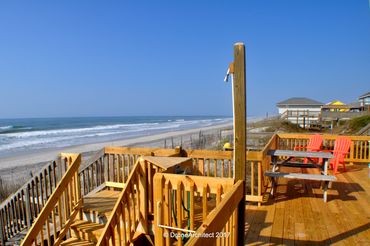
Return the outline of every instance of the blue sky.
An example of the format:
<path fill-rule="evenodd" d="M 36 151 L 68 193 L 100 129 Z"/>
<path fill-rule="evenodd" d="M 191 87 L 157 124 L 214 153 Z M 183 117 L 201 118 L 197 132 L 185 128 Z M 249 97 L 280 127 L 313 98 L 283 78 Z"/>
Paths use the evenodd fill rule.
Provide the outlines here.
<path fill-rule="evenodd" d="M 370 90 L 370 13 L 368 0 L 300 1 L 154 1 L 87 1 L 0 1 L 0 118 L 29 117 L 138 115 L 231 115 L 231 85 L 223 82 L 227 66 L 233 59 L 233 44 L 241 40 L 246 44 L 247 56 L 247 93 L 248 115 L 263 115 L 267 112 L 276 113 L 275 103 L 292 96 L 304 96 L 325 102 L 335 99 L 352 102 L 360 95 Z"/>

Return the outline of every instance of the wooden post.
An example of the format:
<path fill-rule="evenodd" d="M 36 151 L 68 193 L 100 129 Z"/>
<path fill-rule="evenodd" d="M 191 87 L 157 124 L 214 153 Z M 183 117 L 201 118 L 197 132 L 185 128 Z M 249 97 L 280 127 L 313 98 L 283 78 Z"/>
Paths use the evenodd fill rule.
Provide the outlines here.
<path fill-rule="evenodd" d="M 25 200 L 26 214 L 26 224 L 27 228 L 30 228 L 32 223 L 31 205 L 30 200 L 30 187 L 28 184 L 24 190 L 25 192 L 25 196 L 26 202 Z"/>
<path fill-rule="evenodd" d="M 3 217 L 4 215 L 3 210 L 0 210 L 0 235 L 1 245 L 5 245 L 5 229 L 3 223 L 4 219 Z"/>
<path fill-rule="evenodd" d="M 353 165 L 354 155 L 354 141 L 351 141 L 350 150 L 350 165 Z"/>
<path fill-rule="evenodd" d="M 139 167 L 142 171 L 142 172 L 139 178 L 139 188 L 138 186 L 140 197 L 140 202 L 139 206 L 140 212 L 140 217 L 139 217 L 142 223 L 143 229 L 146 234 L 148 234 L 148 201 L 147 172 L 147 167 L 150 168 L 148 164 L 144 159 L 140 159 L 140 167 Z M 149 179 L 151 178 L 150 176 Z"/>
<path fill-rule="evenodd" d="M 246 153 L 245 155 L 246 147 L 246 90 L 245 57 L 245 48 L 243 43 L 236 43 L 234 46 L 234 70 L 233 89 L 234 125 L 234 151 L 234 163 L 235 169 L 234 176 L 236 181 L 241 180 L 243 181 L 243 199 L 239 202 L 238 209 L 238 231 L 237 233 L 238 241 L 237 245 L 244 245 L 244 239 L 245 217 L 244 219 L 245 211 L 245 204 L 244 200 L 245 196 L 245 186 L 246 164 Z"/>
<path fill-rule="evenodd" d="M 162 225 L 166 223 L 168 221 L 164 221 L 163 214 L 162 202 L 163 198 L 163 188 L 164 183 L 163 176 L 160 174 L 155 174 L 153 180 L 154 186 L 153 184 L 154 190 L 154 198 L 153 200 L 155 201 L 154 208 L 154 232 L 156 236 L 155 237 L 155 244 L 153 245 L 157 245 L 161 246 L 165 244 L 165 239 L 169 237 L 169 235 L 163 235 L 164 230 L 160 227 L 157 225 Z"/>

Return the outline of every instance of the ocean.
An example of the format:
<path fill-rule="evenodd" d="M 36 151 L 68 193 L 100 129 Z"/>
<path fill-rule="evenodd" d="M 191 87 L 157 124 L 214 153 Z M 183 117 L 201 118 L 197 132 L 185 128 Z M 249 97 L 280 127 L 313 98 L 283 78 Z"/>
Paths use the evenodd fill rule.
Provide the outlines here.
<path fill-rule="evenodd" d="M 164 116 L 142 117 L 127 117 L 88 117 L 54 118 L 6 119 L 0 119 L 0 157 L 9 156 L 23 152 L 31 152 L 46 149 L 61 148 L 70 146 L 132 138 L 150 135 L 154 134 L 209 126 L 232 122 L 232 118 L 228 117 L 210 116 Z"/>

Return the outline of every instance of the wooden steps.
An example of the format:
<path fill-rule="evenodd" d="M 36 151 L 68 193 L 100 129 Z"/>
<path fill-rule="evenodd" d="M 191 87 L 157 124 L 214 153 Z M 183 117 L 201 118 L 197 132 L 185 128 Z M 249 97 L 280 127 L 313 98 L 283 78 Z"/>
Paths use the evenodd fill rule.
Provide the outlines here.
<path fill-rule="evenodd" d="M 68 245 L 85 246 L 96 245 L 103 231 L 106 222 L 109 218 L 115 204 L 120 193 L 120 191 L 108 190 L 102 190 L 95 193 L 91 193 L 83 198 L 83 204 L 82 208 L 83 214 L 83 220 L 76 219 L 70 227 L 71 231 L 71 238 L 63 242 L 62 245 Z"/>
<path fill-rule="evenodd" d="M 95 243 L 85 240 L 77 238 L 71 237 L 73 238 L 70 238 L 66 240 L 61 243 L 62 246 L 94 246 L 95 244 Z"/>
<path fill-rule="evenodd" d="M 97 216 L 104 216 L 109 217 L 110 212 L 112 211 L 121 191 L 107 190 L 103 190 L 93 194 L 90 194 L 84 197 L 83 208 L 84 211 L 87 212 L 96 213 Z"/>
<path fill-rule="evenodd" d="M 71 226 L 72 233 L 72 237 L 78 238 L 91 241 L 96 243 L 98 241 L 101 234 L 105 225 L 87 221 L 80 220 L 76 220 Z"/>

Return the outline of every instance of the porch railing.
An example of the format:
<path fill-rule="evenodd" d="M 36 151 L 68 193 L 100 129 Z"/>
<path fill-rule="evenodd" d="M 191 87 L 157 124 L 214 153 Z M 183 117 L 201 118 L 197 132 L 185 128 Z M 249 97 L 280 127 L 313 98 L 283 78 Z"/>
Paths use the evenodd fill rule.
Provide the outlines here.
<path fill-rule="evenodd" d="M 81 155 L 77 154 L 62 154 L 62 158 L 64 158 L 68 166 L 68 168 L 55 189 L 40 212 L 21 244 L 22 246 L 35 245 L 59 245 L 66 235 L 72 222 L 80 212 L 80 208 L 82 204 L 82 199 L 78 171 L 81 161 Z"/>
<path fill-rule="evenodd" d="M 97 153 L 83 164 L 79 173 L 81 181 L 82 194 L 85 195 L 91 192 L 95 189 L 99 189 L 103 186 L 123 187 L 120 185 L 126 182 L 138 158 L 143 155 L 156 156 L 180 156 L 180 149 L 139 148 L 123 147 L 106 147 Z"/>
<path fill-rule="evenodd" d="M 1 244 L 4 245 L 6 241 L 12 238 L 19 233 L 30 227 L 39 214 L 46 202 L 53 192 L 61 178 L 65 173 L 67 164 L 65 158 L 59 157 L 56 160 L 51 162 L 44 167 L 16 192 L 4 201 L 2 203 L 0 209 L 0 232 Z"/>

